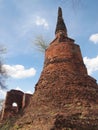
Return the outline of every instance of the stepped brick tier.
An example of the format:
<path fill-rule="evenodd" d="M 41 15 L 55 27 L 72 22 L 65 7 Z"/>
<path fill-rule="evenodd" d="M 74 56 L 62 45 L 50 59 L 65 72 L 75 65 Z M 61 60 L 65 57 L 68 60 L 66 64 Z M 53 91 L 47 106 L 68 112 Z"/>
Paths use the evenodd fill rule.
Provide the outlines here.
<path fill-rule="evenodd" d="M 62 11 L 60 7 L 59 6 L 58 12 L 58 16 L 56 28 L 55 33 L 55 39 L 51 42 L 49 46 L 46 50 L 45 53 L 45 57 L 44 66 L 40 77 L 38 82 L 35 87 L 35 91 L 28 106 L 24 111 L 24 115 L 17 121 L 16 121 L 15 125 L 17 125 L 19 130 L 73 130 L 98 130 L 98 84 L 97 84 L 95 79 L 88 75 L 87 70 L 82 58 L 81 51 L 79 45 L 75 44 L 73 39 L 69 38 L 67 34 L 67 29 L 62 16 Z M 14 130 L 14 126 L 13 129 Z"/>

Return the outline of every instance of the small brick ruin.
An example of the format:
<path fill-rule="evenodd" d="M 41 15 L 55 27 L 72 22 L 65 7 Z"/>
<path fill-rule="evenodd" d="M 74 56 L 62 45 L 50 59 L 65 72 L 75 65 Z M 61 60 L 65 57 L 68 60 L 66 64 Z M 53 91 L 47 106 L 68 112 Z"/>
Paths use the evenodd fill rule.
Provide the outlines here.
<path fill-rule="evenodd" d="M 7 92 L 6 97 L 2 110 L 1 116 L 1 120 L 6 119 L 10 117 L 16 116 L 17 114 L 18 113 L 24 109 L 26 107 L 27 107 L 30 101 L 30 99 L 32 95 L 31 94 L 23 93 L 22 91 L 18 90 L 11 90 Z"/>

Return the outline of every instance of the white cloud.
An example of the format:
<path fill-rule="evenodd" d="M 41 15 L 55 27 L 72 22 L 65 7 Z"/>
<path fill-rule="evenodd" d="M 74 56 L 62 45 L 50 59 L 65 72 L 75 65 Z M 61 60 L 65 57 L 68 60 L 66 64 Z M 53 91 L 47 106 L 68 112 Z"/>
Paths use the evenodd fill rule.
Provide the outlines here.
<path fill-rule="evenodd" d="M 49 27 L 49 25 L 47 21 L 45 20 L 47 19 L 42 18 L 38 16 L 37 15 L 36 20 L 35 22 L 37 26 L 44 26 L 44 28 L 48 29 Z"/>
<path fill-rule="evenodd" d="M 30 91 L 25 92 L 27 93 L 30 94 L 34 94 Z"/>
<path fill-rule="evenodd" d="M 18 85 L 15 89 L 15 90 L 19 90 L 25 93 L 32 94 L 34 92 L 30 91 L 29 90 L 24 92 Z"/>
<path fill-rule="evenodd" d="M 23 91 L 18 85 L 15 89 L 16 90 L 18 90 Z"/>
<path fill-rule="evenodd" d="M 88 70 L 88 74 L 90 74 L 90 76 L 93 72 L 98 71 L 98 56 L 94 57 L 96 58 L 92 58 L 84 57 L 83 59 L 86 66 Z"/>
<path fill-rule="evenodd" d="M 23 65 L 11 65 L 13 66 L 9 65 L 3 65 L 3 66 L 6 70 L 8 74 L 8 76 L 12 77 L 13 78 L 17 78 L 18 79 L 30 77 L 35 75 L 36 74 L 36 70 L 33 68 L 26 69 Z"/>
<path fill-rule="evenodd" d="M 89 39 L 91 41 L 95 43 L 96 44 L 98 44 L 98 33 L 94 34 L 92 34 Z"/>

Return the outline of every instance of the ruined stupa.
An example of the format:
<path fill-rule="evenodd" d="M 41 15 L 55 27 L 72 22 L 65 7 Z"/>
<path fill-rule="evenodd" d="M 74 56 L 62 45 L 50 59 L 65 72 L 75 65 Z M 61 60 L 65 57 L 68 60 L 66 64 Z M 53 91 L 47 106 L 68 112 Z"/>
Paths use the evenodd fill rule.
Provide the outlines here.
<path fill-rule="evenodd" d="M 68 37 L 67 29 L 63 19 L 62 13 L 62 9 L 59 7 L 58 11 L 58 15 L 56 28 L 55 33 L 55 39 L 51 42 L 49 46 L 46 50 L 45 53 L 45 57 L 44 66 L 40 77 L 38 82 L 35 87 L 35 91 L 28 106 L 24 111 L 23 116 L 16 121 L 12 129 L 13 130 L 15 130 L 15 126 L 17 126 L 18 130 L 98 130 L 98 85 L 93 77 L 89 76 L 87 72 L 87 69 L 83 61 L 80 48 L 79 45 L 77 45 L 73 39 Z"/>

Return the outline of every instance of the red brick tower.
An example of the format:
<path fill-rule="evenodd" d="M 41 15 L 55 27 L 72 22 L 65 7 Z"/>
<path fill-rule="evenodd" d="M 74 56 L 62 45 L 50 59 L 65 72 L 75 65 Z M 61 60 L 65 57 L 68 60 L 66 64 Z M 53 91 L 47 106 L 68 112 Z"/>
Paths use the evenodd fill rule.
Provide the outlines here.
<path fill-rule="evenodd" d="M 73 39 L 69 38 L 67 34 L 67 29 L 63 20 L 62 15 L 62 11 L 60 7 L 59 6 L 57 24 L 55 34 L 56 38 L 51 42 L 49 46 L 46 50 L 45 54 L 45 58 L 44 67 L 39 80 L 36 86 L 36 92 L 40 93 L 44 96 L 46 96 L 45 100 L 46 102 L 46 99 L 52 97 L 50 101 L 54 101 L 54 106 L 59 104 L 60 105 L 65 104 L 68 102 L 74 103 L 77 102 L 84 102 L 90 105 L 90 104 L 93 99 L 96 100 L 96 95 L 90 96 L 90 94 L 93 94 L 92 91 L 96 91 L 96 90 L 98 87 L 95 79 L 91 77 L 87 74 L 87 70 L 84 64 L 80 49 L 79 45 L 75 44 Z M 89 102 L 86 100 L 90 100 L 90 102 Z"/>

